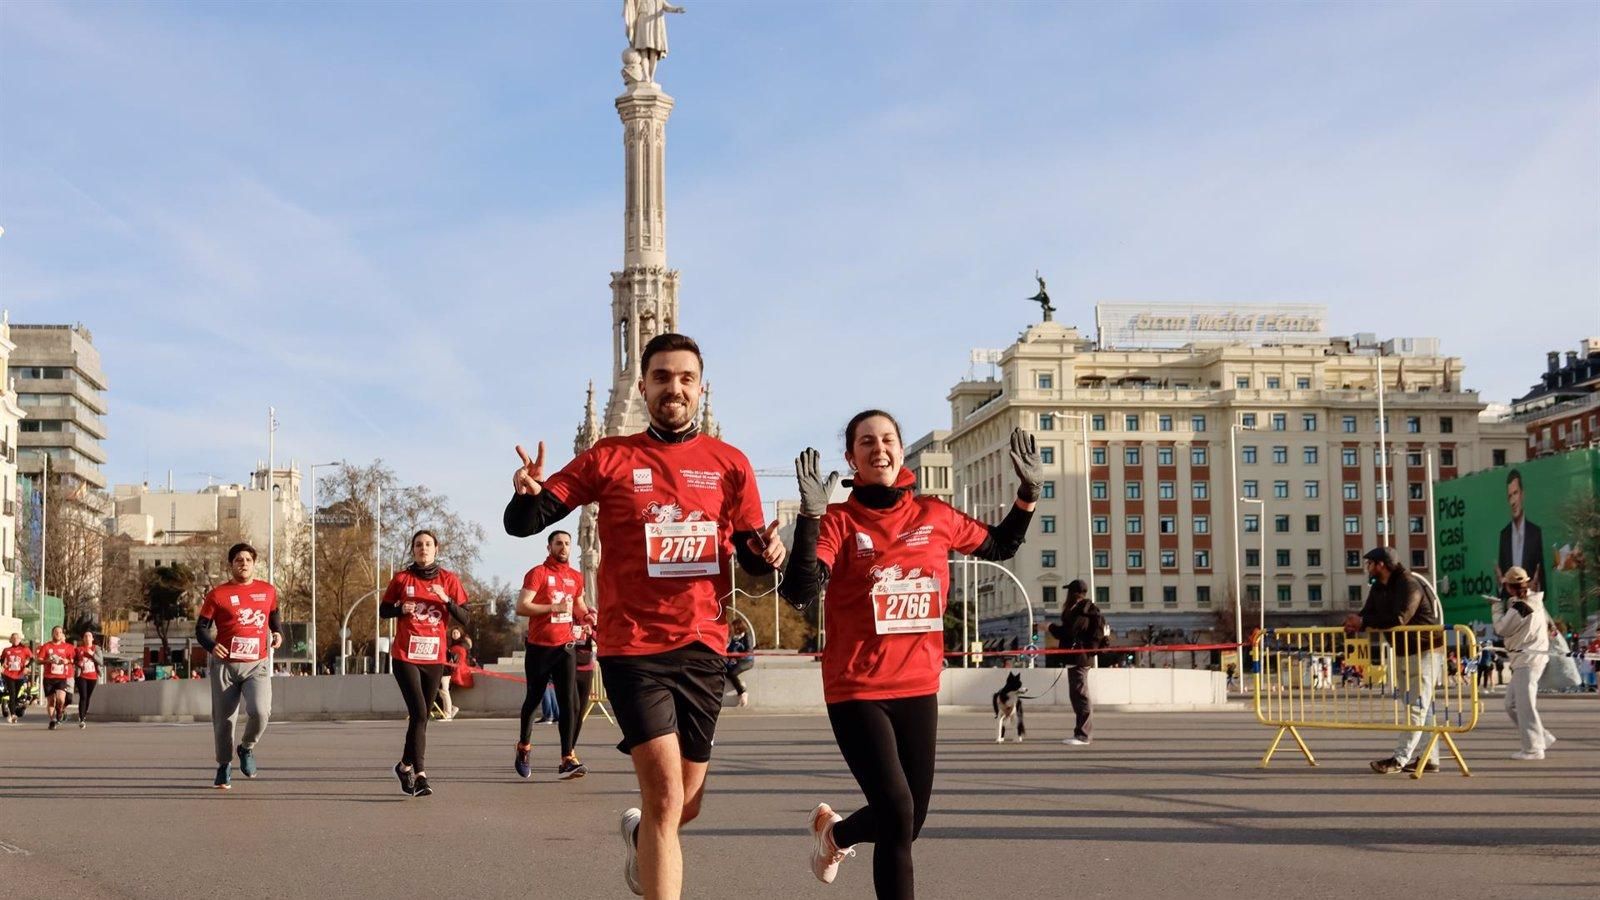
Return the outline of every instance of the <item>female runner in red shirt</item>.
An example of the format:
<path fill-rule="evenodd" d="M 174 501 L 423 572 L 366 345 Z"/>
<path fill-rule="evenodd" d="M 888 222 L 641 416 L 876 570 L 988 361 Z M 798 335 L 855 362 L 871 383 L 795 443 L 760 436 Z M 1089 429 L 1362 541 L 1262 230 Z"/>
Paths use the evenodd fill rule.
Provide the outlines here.
<path fill-rule="evenodd" d="M 1040 489 L 1042 467 L 1032 438 L 1018 428 L 1011 436 L 1011 458 L 1020 481 L 1016 503 L 1000 525 L 988 526 L 938 500 L 913 493 L 914 478 L 903 467 L 904 452 L 898 424 L 886 411 L 866 410 L 847 425 L 845 458 L 853 472 L 852 491 L 846 503 L 828 504 L 839 474 L 820 477 L 817 451 L 809 448 L 796 461 L 802 508 L 781 593 L 793 605 L 804 609 L 827 588 L 826 641 L 821 665 L 828 714 L 843 757 L 866 797 L 867 805 L 843 820 L 825 802 L 814 808 L 808 824 L 815 841 L 811 864 L 817 879 L 831 884 L 842 860 L 856 843 L 874 842 L 873 877 L 878 899 L 909 900 L 914 897 L 912 846 L 926 818 L 934 774 L 938 698 L 944 648 L 942 631 L 949 552 L 955 551 L 990 560 L 1010 559 L 1023 541 Z"/>
<path fill-rule="evenodd" d="M 463 607 L 468 599 L 457 575 L 437 565 L 438 539 L 433 531 L 425 529 L 414 533 L 411 543 L 413 563 L 393 576 L 383 595 L 379 615 L 399 620 L 391 650 L 391 669 L 402 693 L 409 717 L 402 759 L 394 768 L 404 793 L 414 796 L 428 796 L 432 793 L 424 768 L 425 736 L 431 704 L 438 692 L 446 666 L 446 616 L 464 625 L 469 621 Z"/>

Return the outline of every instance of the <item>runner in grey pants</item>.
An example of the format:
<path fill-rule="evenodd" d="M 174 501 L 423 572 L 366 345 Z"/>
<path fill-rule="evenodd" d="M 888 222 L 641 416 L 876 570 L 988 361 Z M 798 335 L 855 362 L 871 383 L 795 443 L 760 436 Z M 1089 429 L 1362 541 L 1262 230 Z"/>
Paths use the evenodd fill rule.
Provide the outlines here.
<path fill-rule="evenodd" d="M 213 659 L 209 667 L 216 762 L 220 765 L 232 763 L 235 751 L 235 725 L 242 700 L 246 719 L 244 733 L 237 746 L 248 751 L 253 749 L 267 728 L 271 709 L 271 659 L 237 663 Z"/>

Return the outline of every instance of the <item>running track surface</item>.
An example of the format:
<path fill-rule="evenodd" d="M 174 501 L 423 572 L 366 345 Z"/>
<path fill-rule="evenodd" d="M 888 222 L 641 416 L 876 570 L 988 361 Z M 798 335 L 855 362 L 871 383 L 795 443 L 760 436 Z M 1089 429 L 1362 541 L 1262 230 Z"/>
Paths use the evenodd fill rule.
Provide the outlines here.
<path fill-rule="evenodd" d="M 1243 712 L 1098 715 L 1096 743 L 1084 749 L 1062 746 L 1071 724 L 1061 713 L 1030 712 L 1028 742 L 997 747 L 989 715 L 947 712 L 942 719 L 939 774 L 928 823 L 915 852 L 922 898 L 1097 897 L 1267 898 L 1600 896 L 1600 706 L 1592 697 L 1543 700 L 1548 726 L 1562 738 L 1544 763 L 1512 763 L 1515 735 L 1492 697 L 1479 730 L 1461 741 L 1475 777 L 1446 770 L 1418 781 L 1368 774 L 1366 761 L 1387 753 L 1389 735 L 1309 731 L 1319 769 L 1283 749 L 1267 771 L 1255 766 L 1272 733 Z M 435 797 L 406 799 L 390 773 L 404 734 L 398 721 L 272 725 L 258 752 L 261 775 L 226 792 L 212 791 L 209 726 L 111 724 L 46 732 L 34 709 L 25 724 L 0 728 L 0 895 L 7 897 L 443 897 L 624 898 L 616 816 L 636 799 L 627 759 L 613 749 L 616 729 L 594 716 L 582 733 L 589 778 L 557 783 L 553 729 L 535 729 L 535 779 L 524 783 L 511 772 L 514 720 L 461 720 L 431 725 L 428 752 Z M 784 716 L 725 711 L 704 814 L 685 835 L 688 898 L 870 897 L 870 847 L 846 862 L 831 889 L 811 880 L 803 822 L 818 799 L 849 812 L 859 801 L 823 715 Z"/>

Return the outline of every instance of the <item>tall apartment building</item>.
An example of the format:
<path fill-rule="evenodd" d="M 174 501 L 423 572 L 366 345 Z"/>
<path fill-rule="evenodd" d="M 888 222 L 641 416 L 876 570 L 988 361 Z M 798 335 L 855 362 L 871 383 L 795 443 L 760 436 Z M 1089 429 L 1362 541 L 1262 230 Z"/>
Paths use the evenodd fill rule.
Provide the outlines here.
<path fill-rule="evenodd" d="M 916 476 L 918 493 L 943 500 L 948 503 L 958 504 L 960 499 L 954 496 L 952 470 L 952 461 L 947 444 L 949 431 L 937 428 L 905 447 L 904 466 Z"/>
<path fill-rule="evenodd" d="M 1577 351 L 1566 351 L 1564 364 L 1560 353 L 1552 351 L 1547 354 L 1547 367 L 1538 384 L 1512 403 L 1512 419 L 1527 430 L 1528 456 L 1544 456 L 1587 447 L 1600 447 L 1600 336 L 1583 339 Z"/>
<path fill-rule="evenodd" d="M 21 409 L 9 373 L 9 361 L 15 346 L 10 339 L 9 312 L 0 312 L 0 372 L 6 376 L 0 383 L 0 499 L 0 552 L 0 641 L 5 641 L 10 634 L 21 630 L 21 620 L 17 616 L 15 605 L 21 586 L 17 548 L 18 525 L 20 520 L 17 460 L 17 445 L 20 423 L 26 413 Z"/>
<path fill-rule="evenodd" d="M 14 347 L 7 369 L 15 382 L 19 404 L 28 413 L 20 434 L 19 473 L 33 478 L 44 471 L 43 457 L 47 455 L 53 482 L 71 488 L 80 483 L 98 492 L 107 486 L 100 467 L 107 461 L 101 442 L 107 434 L 101 417 L 108 411 L 104 395 L 108 385 L 90 332 L 81 325 L 10 325 Z"/>
<path fill-rule="evenodd" d="M 965 489 L 972 514 L 995 523 L 1010 505 L 1017 489 L 1006 440 L 1017 425 L 1036 433 L 1047 476 L 1033 529 L 1010 569 L 1029 590 L 1038 620 L 1058 615 L 1066 581 L 1094 574 L 1096 598 L 1119 635 L 1148 630 L 1232 636 L 1235 572 L 1243 587 L 1244 605 L 1278 623 L 1330 621 L 1361 602 L 1366 586 L 1360 556 L 1389 537 L 1402 557 L 1425 575 L 1431 570 L 1426 456 L 1433 455 L 1438 480 L 1523 458 L 1523 435 L 1513 423 L 1479 422 L 1485 403 L 1461 385 L 1462 361 L 1439 354 L 1436 339 L 1327 338 L 1323 334 L 1326 313 L 1319 307 L 1132 307 L 1101 305 L 1097 339 L 1054 321 L 1034 325 L 1000 355 L 998 378 L 961 381 L 949 393 L 953 419 L 948 440 L 957 498 Z M 1017 636 L 1025 632 L 1024 602 L 1008 579 L 991 572 L 978 579 L 975 598 L 984 637 Z M 1389 503 L 1383 501 L 1378 434 L 1380 366 L 1389 449 Z M 1087 478 L 1082 460 L 1086 434 L 1089 452 Z"/>

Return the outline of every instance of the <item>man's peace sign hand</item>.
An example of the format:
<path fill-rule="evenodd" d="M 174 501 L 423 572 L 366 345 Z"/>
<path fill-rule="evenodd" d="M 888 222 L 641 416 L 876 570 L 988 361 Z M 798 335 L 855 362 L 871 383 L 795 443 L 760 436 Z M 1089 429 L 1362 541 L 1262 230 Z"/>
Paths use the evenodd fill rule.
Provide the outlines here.
<path fill-rule="evenodd" d="M 531 459 L 521 445 L 516 445 L 516 451 L 522 462 L 522 466 L 517 469 L 513 477 L 513 485 L 515 493 L 536 496 L 543 491 L 542 481 L 544 480 L 545 446 L 541 440 L 537 445 L 537 457 Z"/>

